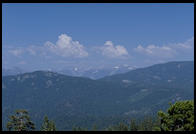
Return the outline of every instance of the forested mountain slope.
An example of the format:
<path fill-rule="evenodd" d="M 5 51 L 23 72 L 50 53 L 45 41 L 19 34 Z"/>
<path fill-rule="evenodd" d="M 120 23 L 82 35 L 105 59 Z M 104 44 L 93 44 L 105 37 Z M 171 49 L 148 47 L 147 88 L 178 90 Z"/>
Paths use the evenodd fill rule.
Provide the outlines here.
<path fill-rule="evenodd" d="M 25 109 L 29 111 L 33 120 L 38 124 L 38 128 L 45 114 L 47 115 L 56 122 L 58 129 L 71 129 L 74 124 L 80 124 L 87 125 L 95 121 L 99 117 L 109 118 L 108 119 L 110 123 L 110 116 L 118 117 L 119 116 L 141 116 L 145 114 L 150 114 L 155 113 L 159 110 L 168 107 L 168 101 L 173 102 L 177 100 L 193 99 L 194 85 L 194 65 L 193 61 L 185 61 L 181 62 L 171 62 L 163 64 L 159 64 L 144 68 L 137 69 L 126 73 L 103 78 L 98 80 L 94 80 L 87 78 L 77 77 L 73 77 L 46 71 L 39 71 L 17 75 L 7 76 L 2 76 L 2 102 L 3 126 L 4 128 L 8 117 L 15 109 Z"/>

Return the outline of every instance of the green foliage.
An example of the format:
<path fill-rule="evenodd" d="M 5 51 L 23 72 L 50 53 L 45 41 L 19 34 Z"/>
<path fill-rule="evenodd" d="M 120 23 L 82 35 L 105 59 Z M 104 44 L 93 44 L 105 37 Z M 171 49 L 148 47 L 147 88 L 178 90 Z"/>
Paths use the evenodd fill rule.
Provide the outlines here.
<path fill-rule="evenodd" d="M 141 120 L 139 120 L 131 119 L 128 125 L 127 123 L 127 119 L 115 125 L 111 125 L 103 130 L 110 131 L 193 131 L 194 129 L 194 102 L 192 101 L 179 101 L 174 104 L 170 103 L 170 107 L 168 108 L 167 113 L 165 113 L 161 111 L 158 112 L 158 119 L 157 117 L 155 118 L 151 116 L 146 116 Z M 15 115 L 10 116 L 10 120 L 7 124 L 7 128 L 8 130 L 21 131 L 29 131 L 35 129 L 34 124 L 30 119 L 26 110 L 17 110 Z M 50 121 L 46 115 L 44 119 L 43 123 L 41 127 L 41 131 L 56 131 L 56 127 L 53 121 Z M 90 130 L 90 128 L 80 127 L 73 127 L 72 130 L 75 131 L 100 131 L 96 125 L 98 124 L 94 124 Z M 85 126 L 84 123 L 83 126 Z"/>
<path fill-rule="evenodd" d="M 193 131 L 194 129 L 194 102 L 192 101 L 179 101 L 172 105 L 170 103 L 170 106 L 166 113 L 165 113 L 161 111 L 158 112 L 158 115 L 160 119 L 161 123 L 160 129 L 163 131 Z"/>
<path fill-rule="evenodd" d="M 130 131 L 138 131 L 139 127 L 136 122 L 135 119 L 132 119 L 130 122 Z"/>
<path fill-rule="evenodd" d="M 154 126 L 154 122 L 152 118 L 150 117 L 145 117 L 141 123 L 140 122 L 139 130 L 142 131 L 152 131 Z"/>
<path fill-rule="evenodd" d="M 152 130 L 153 131 L 161 131 L 160 126 L 160 121 L 157 117 L 154 122 L 154 124 Z"/>
<path fill-rule="evenodd" d="M 25 110 L 16 110 L 15 113 L 15 115 L 10 116 L 10 121 L 8 121 L 7 125 L 7 129 L 10 131 L 30 131 L 35 129 L 35 126 L 33 122 L 31 121 L 27 111 Z"/>
<path fill-rule="evenodd" d="M 119 131 L 128 131 L 128 126 L 126 124 L 120 123 L 118 125 L 114 127 L 114 130 Z"/>
<path fill-rule="evenodd" d="M 93 131 L 97 131 L 98 129 L 96 125 L 94 123 L 92 130 Z"/>
<path fill-rule="evenodd" d="M 87 128 L 77 127 L 73 127 L 72 130 L 75 131 L 88 131 L 88 129 Z"/>
<path fill-rule="evenodd" d="M 120 123 L 117 125 L 111 126 L 106 129 L 106 130 L 111 131 L 157 131 L 156 127 L 158 126 L 158 123 L 156 119 L 154 122 L 153 118 L 149 117 L 145 117 L 142 121 L 138 122 L 134 121 L 136 120 L 134 119 L 131 120 L 129 125 L 128 125 L 124 123 Z"/>
<path fill-rule="evenodd" d="M 56 131 L 56 127 L 53 121 L 49 121 L 48 117 L 46 116 L 45 115 L 43 123 L 41 127 L 41 131 Z"/>
<path fill-rule="evenodd" d="M 127 125 L 123 123 L 119 123 L 118 125 L 111 126 L 106 129 L 106 130 L 111 131 L 128 131 L 129 129 Z"/>

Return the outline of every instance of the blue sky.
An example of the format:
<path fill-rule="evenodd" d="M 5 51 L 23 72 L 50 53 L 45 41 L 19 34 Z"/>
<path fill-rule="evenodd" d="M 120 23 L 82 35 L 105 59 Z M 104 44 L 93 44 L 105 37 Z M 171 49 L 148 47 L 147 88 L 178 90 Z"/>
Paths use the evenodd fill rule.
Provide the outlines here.
<path fill-rule="evenodd" d="M 95 68 L 98 67 L 110 67 L 116 65 L 126 64 L 134 66 L 146 66 L 157 63 L 178 60 L 193 60 L 194 38 L 194 5 L 190 3 L 184 4 L 131 4 L 107 3 L 103 4 L 99 3 L 99 4 L 94 3 L 90 4 L 85 3 L 71 4 L 66 3 L 62 4 L 41 4 L 10 4 L 4 3 L 2 6 L 2 36 L 3 38 L 2 43 L 3 53 L 2 58 L 3 64 L 3 68 L 11 68 L 15 66 L 25 69 L 32 70 L 46 69 L 53 68 L 51 69 L 71 68 L 76 66 L 84 68 L 89 67 Z"/>

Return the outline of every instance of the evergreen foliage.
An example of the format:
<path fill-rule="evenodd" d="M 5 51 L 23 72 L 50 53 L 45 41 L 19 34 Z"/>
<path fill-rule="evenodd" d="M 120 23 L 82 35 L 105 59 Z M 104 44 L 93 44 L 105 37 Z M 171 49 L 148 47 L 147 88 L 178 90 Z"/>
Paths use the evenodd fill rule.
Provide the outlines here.
<path fill-rule="evenodd" d="M 166 113 L 165 113 L 161 111 L 158 112 L 158 116 L 159 116 L 161 122 L 161 126 L 160 127 L 161 131 L 193 131 L 194 129 L 194 102 L 192 101 L 179 101 L 172 105 L 171 103 L 170 106 Z"/>
<path fill-rule="evenodd" d="M 135 119 L 132 119 L 130 122 L 130 131 L 138 131 L 139 128 L 137 127 L 139 127 L 136 122 Z"/>
<path fill-rule="evenodd" d="M 77 127 L 73 127 L 73 129 L 71 130 L 76 131 L 88 131 L 88 129 L 87 128 Z"/>
<path fill-rule="evenodd" d="M 110 125 L 110 126 L 103 129 L 105 131 L 193 131 L 194 129 L 194 104 L 193 100 L 189 100 L 185 101 L 178 101 L 174 104 L 172 106 L 172 103 L 165 114 L 163 111 L 159 111 L 158 114 L 158 119 L 157 117 L 155 118 L 150 116 L 146 116 L 141 120 L 139 120 L 131 119 L 129 123 L 123 122 L 121 122 L 115 125 Z M 16 110 L 16 115 L 9 116 L 11 120 L 7 123 L 7 129 L 11 131 L 30 131 L 35 129 L 34 124 L 30 119 L 26 110 Z M 41 127 L 41 131 L 57 131 L 56 127 L 54 122 L 49 120 L 47 116 L 45 116 Z M 79 126 L 79 127 L 76 126 L 71 129 L 74 131 L 99 131 L 102 129 L 97 128 L 96 124 L 94 124 L 91 129 L 84 127 Z"/>
<path fill-rule="evenodd" d="M 31 121 L 27 111 L 25 110 L 20 109 L 22 110 L 17 110 L 15 111 L 15 115 L 10 116 L 10 120 L 7 124 L 7 129 L 10 131 L 30 131 L 35 129 L 35 126 L 33 122 Z"/>
<path fill-rule="evenodd" d="M 41 131 L 56 131 L 56 127 L 53 121 L 49 121 L 48 117 L 46 116 L 45 115 L 43 123 L 41 127 Z"/>

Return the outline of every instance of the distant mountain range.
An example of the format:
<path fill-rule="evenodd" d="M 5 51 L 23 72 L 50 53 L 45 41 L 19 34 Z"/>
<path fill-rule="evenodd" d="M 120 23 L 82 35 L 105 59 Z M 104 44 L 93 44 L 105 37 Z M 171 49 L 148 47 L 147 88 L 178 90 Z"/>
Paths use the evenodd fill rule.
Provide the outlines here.
<path fill-rule="evenodd" d="M 134 69 L 136 69 L 136 67 L 135 66 L 131 66 L 124 64 L 126 65 L 113 66 L 115 67 L 107 68 L 99 68 L 95 69 L 93 68 L 85 69 L 81 69 L 77 67 L 75 67 L 71 69 L 64 69 L 57 71 L 56 72 L 67 75 L 74 76 L 87 77 L 93 79 L 98 79 L 106 76 L 110 76 L 115 74 L 124 73 Z"/>
<path fill-rule="evenodd" d="M 109 68 L 110 67 L 104 68 L 105 67 L 99 68 L 82 68 L 76 67 L 70 68 L 66 68 L 58 70 L 54 70 L 54 69 L 48 71 L 50 71 L 55 72 L 66 75 L 73 76 L 87 77 L 93 79 L 97 79 L 102 78 L 106 76 L 110 76 L 115 74 L 124 73 L 137 68 L 135 67 L 137 66 L 132 66 L 124 64 L 125 65 L 120 65 Z M 2 70 L 2 74 L 3 76 L 12 75 L 20 74 L 28 72 L 18 67 L 14 67 L 14 68 L 7 69 L 3 68 Z M 44 70 L 47 71 L 49 70 Z"/>
<path fill-rule="evenodd" d="M 117 116 L 122 116 L 133 117 L 146 115 L 155 113 L 159 110 L 165 110 L 168 106 L 168 102 L 174 102 L 178 100 L 193 99 L 194 95 L 194 61 L 182 61 L 180 62 L 170 62 L 162 64 L 158 64 L 148 67 L 135 69 L 128 72 L 105 77 L 97 80 L 95 80 L 88 78 L 69 76 L 48 71 L 38 71 L 30 73 L 26 73 L 17 75 L 3 76 L 2 79 L 2 101 L 3 127 L 4 128 L 7 121 L 7 116 L 11 114 L 16 109 L 27 109 L 31 114 L 32 118 L 36 124 L 40 125 L 44 115 L 46 114 L 56 122 L 59 130 L 65 129 L 70 130 L 74 124 L 87 124 L 85 125 L 93 124 L 93 117 L 104 117 Z"/>

